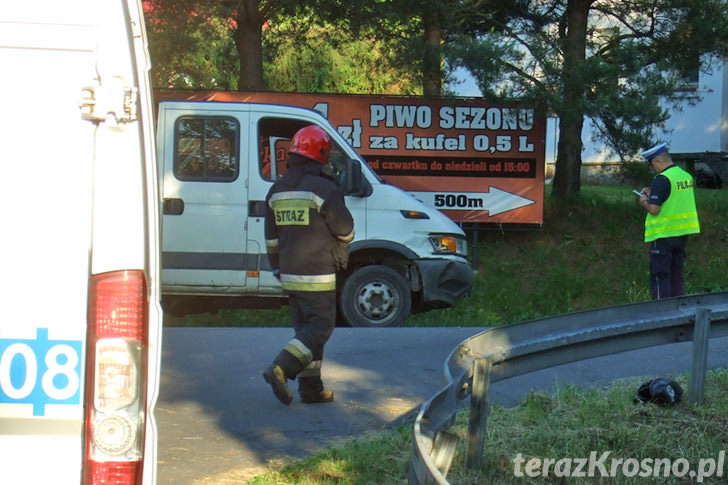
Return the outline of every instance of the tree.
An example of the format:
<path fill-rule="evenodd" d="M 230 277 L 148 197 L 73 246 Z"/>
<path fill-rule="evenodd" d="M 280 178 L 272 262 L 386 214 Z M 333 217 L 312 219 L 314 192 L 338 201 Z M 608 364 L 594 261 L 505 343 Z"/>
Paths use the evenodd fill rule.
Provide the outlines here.
<path fill-rule="evenodd" d="M 298 31 L 300 18 L 271 23 L 263 41 L 264 63 L 264 81 L 267 91 L 291 92 L 369 94 L 398 94 L 413 95 L 421 93 L 421 86 L 413 72 L 401 66 L 390 45 L 374 37 L 373 33 L 361 30 L 356 34 L 329 24 L 318 26 L 312 22 L 305 22 L 305 28 Z"/>
<path fill-rule="evenodd" d="M 299 3 L 292 0 L 144 0 L 145 19 L 149 33 L 150 51 L 155 66 L 153 74 L 156 81 L 177 87 L 200 87 L 247 90 L 263 90 L 262 31 L 268 19 L 283 12 L 295 12 L 299 7 Z"/>
<path fill-rule="evenodd" d="M 238 84 L 238 90 L 245 91 L 257 91 L 264 90 L 263 73 L 262 30 L 264 25 L 269 17 L 275 14 L 277 9 L 286 7 L 285 2 L 253 0 L 239 0 L 235 1 L 220 2 L 218 7 L 221 11 L 217 14 L 222 16 L 228 14 L 235 20 L 235 28 L 232 32 L 240 61 L 240 74 Z"/>
<path fill-rule="evenodd" d="M 344 2 L 322 0 L 315 12 L 322 19 L 356 36 L 363 34 L 364 38 L 376 46 L 389 51 L 387 57 L 389 67 L 396 69 L 407 79 L 419 78 L 419 85 L 414 91 L 422 93 L 426 96 L 441 96 L 444 75 L 442 45 L 448 8 L 460 0 L 377 0 L 351 0 Z M 413 90 L 398 92 L 388 89 L 389 94 L 412 94 Z"/>
<path fill-rule="evenodd" d="M 222 19 L 209 15 L 194 2 L 176 1 L 148 0 L 143 3 L 149 42 L 150 56 L 152 60 L 152 79 L 154 86 L 168 88 L 186 88 L 233 89 L 237 86 L 239 67 L 233 39 L 230 33 L 233 27 L 230 19 Z"/>
<path fill-rule="evenodd" d="M 444 62 L 446 46 L 462 32 L 468 32 L 471 36 L 494 29 L 494 20 L 502 22 L 509 14 L 514 5 L 514 0 L 389 0 L 384 7 L 392 20 L 381 25 L 397 25 L 396 32 L 404 35 L 407 40 L 404 44 L 405 50 L 398 52 L 403 59 L 409 59 L 412 66 L 420 72 L 422 80 L 422 91 L 425 96 L 440 96 L 445 94 L 443 90 L 444 83 L 450 76 L 453 68 Z M 378 15 L 368 16 L 369 20 L 381 18 L 383 9 L 380 5 Z M 476 14 L 480 11 L 487 11 L 491 14 L 487 19 Z M 380 37 L 387 37 L 386 30 L 378 29 Z"/>
<path fill-rule="evenodd" d="M 423 93 L 427 96 L 442 96 L 444 82 L 448 75 L 444 62 L 443 49 L 454 33 L 464 28 L 471 32 L 486 29 L 471 14 L 479 9 L 488 9 L 499 20 L 503 11 L 513 8 L 515 0 L 350 0 L 317 0 L 306 2 L 287 0 L 144 0 L 156 84 L 161 86 L 248 90 L 283 89 L 287 86 L 306 91 L 366 92 L 388 94 L 410 94 Z M 346 71 L 355 82 L 347 82 L 342 74 Z M 419 88 L 412 83 L 416 75 L 419 79 Z"/>
<path fill-rule="evenodd" d="M 538 1 L 516 0 L 513 11 L 502 22 L 483 10 L 479 12 L 483 25 L 493 24 L 492 32 L 465 31 L 452 42 L 448 57 L 450 64 L 467 67 L 476 77 L 485 96 L 492 100 L 519 99 L 532 102 L 541 109 L 555 114 L 560 119 L 560 133 L 552 195 L 558 198 L 569 198 L 579 193 L 582 143 L 581 134 L 585 118 L 590 118 L 598 129 L 598 136 L 623 158 L 652 142 L 655 128 L 663 126 L 668 116 L 667 107 L 685 102 L 678 93 L 684 74 L 695 65 L 708 72 L 715 62 L 728 56 L 728 7 L 723 0 L 569 0 Z"/>
<path fill-rule="evenodd" d="M 303 3 L 290 0 L 247 0 L 243 2 L 196 0 L 144 0 L 145 13 L 153 66 L 153 78 L 156 86 L 163 87 L 246 90 L 321 91 L 392 94 L 415 94 L 422 91 L 414 83 L 414 69 L 420 67 L 411 57 L 408 26 L 382 2 L 321 0 Z"/>

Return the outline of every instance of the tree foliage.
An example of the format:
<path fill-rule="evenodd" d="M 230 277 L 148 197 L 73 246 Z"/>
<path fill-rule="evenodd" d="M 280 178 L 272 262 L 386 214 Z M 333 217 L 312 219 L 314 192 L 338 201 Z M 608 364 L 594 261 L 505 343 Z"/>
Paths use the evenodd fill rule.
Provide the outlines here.
<path fill-rule="evenodd" d="M 388 94 L 410 94 L 441 95 L 447 77 L 442 48 L 455 31 L 483 29 L 471 12 L 486 7 L 496 15 L 514 1 L 478 0 L 350 0 L 346 2 L 335 0 L 317 0 L 309 2 L 296 2 L 292 0 L 220 0 L 144 0 L 156 84 L 160 86 L 213 88 L 218 89 L 332 91 L 347 93 L 366 92 Z"/>
<path fill-rule="evenodd" d="M 516 0 L 507 17 L 499 20 L 486 11 L 479 12 L 482 25 L 492 25 L 490 31 L 464 29 L 450 44 L 448 58 L 451 64 L 468 68 L 475 76 L 485 97 L 495 100 L 512 99 L 530 100 L 542 109 L 559 117 L 560 129 L 553 196 L 566 198 L 579 193 L 582 143 L 581 134 L 585 117 L 590 118 L 597 128 L 597 136 L 624 159 L 655 140 L 655 129 L 663 126 L 668 117 L 668 107 L 685 102 L 679 93 L 684 74 L 694 67 L 709 71 L 716 61 L 724 59 L 728 51 L 728 7 L 723 0 L 566 0 L 541 1 Z"/>
<path fill-rule="evenodd" d="M 399 94 L 421 94 L 418 62 L 413 58 L 408 26 L 386 9 L 385 2 L 354 1 L 344 2 L 321 0 L 314 2 L 275 1 L 213 2 L 202 0 L 146 0 L 144 4 L 149 36 L 155 86 L 162 87 L 243 90 Z"/>
<path fill-rule="evenodd" d="M 305 22 L 305 28 L 300 29 L 300 17 L 294 19 L 283 19 L 279 22 L 271 24 L 264 37 L 264 82 L 267 90 L 286 92 L 317 92 L 359 94 L 399 94 L 409 95 L 422 94 L 416 71 L 410 66 L 403 66 L 391 45 L 375 37 L 371 29 L 354 32 L 342 29 L 323 20 L 320 26 L 313 22 Z"/>
<path fill-rule="evenodd" d="M 239 63 L 231 33 L 233 27 L 230 19 L 216 17 L 195 3 L 181 0 L 175 1 L 150 0 L 143 3 L 144 7 L 152 66 L 152 79 L 154 86 L 166 88 L 189 88 L 236 89 Z"/>
<path fill-rule="evenodd" d="M 158 66 L 154 73 L 156 82 L 170 78 L 176 87 L 203 87 L 224 89 L 263 90 L 262 45 L 262 30 L 268 19 L 280 15 L 293 15 L 301 9 L 303 4 L 293 0 L 143 0 L 152 60 Z"/>

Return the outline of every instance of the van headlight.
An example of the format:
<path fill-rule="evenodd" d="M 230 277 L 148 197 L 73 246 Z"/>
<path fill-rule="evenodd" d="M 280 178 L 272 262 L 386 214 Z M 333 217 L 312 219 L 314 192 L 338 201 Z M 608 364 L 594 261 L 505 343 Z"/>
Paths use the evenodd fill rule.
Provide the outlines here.
<path fill-rule="evenodd" d="M 467 241 L 464 237 L 451 235 L 430 235 L 429 239 L 436 254 L 450 254 L 467 257 Z"/>

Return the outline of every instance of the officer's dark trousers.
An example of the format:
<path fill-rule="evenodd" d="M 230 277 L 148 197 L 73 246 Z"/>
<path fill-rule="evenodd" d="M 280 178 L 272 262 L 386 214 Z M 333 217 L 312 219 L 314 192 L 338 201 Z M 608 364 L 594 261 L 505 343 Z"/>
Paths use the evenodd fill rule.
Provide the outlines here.
<path fill-rule="evenodd" d="M 324 389 L 320 375 L 320 366 L 323 359 L 324 347 L 332 334 L 335 327 L 336 307 L 336 291 L 326 291 L 324 292 L 288 292 L 290 310 L 295 334 L 294 338 L 302 343 L 312 354 L 311 365 L 306 366 L 284 350 L 276 360 L 290 379 L 299 374 L 299 393 L 314 396 Z"/>
<path fill-rule="evenodd" d="M 653 300 L 657 300 L 677 296 L 685 295 L 684 270 L 684 262 L 686 251 L 687 235 L 678 237 L 662 238 L 650 242 L 650 288 Z"/>

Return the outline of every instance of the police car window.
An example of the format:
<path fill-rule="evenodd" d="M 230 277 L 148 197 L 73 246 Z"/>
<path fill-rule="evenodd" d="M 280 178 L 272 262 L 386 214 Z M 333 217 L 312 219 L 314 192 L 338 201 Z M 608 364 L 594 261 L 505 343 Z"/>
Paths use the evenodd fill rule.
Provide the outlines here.
<path fill-rule="evenodd" d="M 175 133 L 174 174 L 178 179 L 188 181 L 213 182 L 224 182 L 236 180 L 239 172 L 239 161 L 238 156 L 239 150 L 240 130 L 238 122 L 234 118 L 212 117 L 181 117 L 176 122 Z"/>

